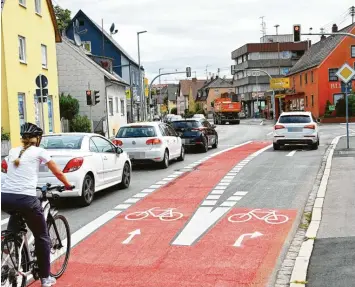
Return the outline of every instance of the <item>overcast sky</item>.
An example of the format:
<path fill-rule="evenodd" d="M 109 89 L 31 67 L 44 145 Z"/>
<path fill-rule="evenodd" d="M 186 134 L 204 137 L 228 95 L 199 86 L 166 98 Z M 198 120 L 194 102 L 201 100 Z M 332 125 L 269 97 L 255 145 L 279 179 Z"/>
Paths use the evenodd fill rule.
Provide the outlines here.
<path fill-rule="evenodd" d="M 352 23 L 348 8 L 355 4 L 353 0 L 301 0 L 295 1 L 273 0 L 133 0 L 53 0 L 54 5 L 59 5 L 72 11 L 73 17 L 80 8 L 90 17 L 98 23 L 104 18 L 104 27 L 107 32 L 113 22 L 119 31 L 114 37 L 120 44 L 134 59 L 138 59 L 137 52 L 137 31 L 147 30 L 148 32 L 140 36 L 141 50 L 141 62 L 150 81 L 158 72 L 159 68 L 164 68 L 163 72 L 182 71 L 188 65 L 196 72 L 197 78 L 206 78 L 206 64 L 208 72 L 217 73 L 217 68 L 221 68 L 221 76 L 225 75 L 230 76 L 231 52 L 242 45 L 252 42 L 260 42 L 261 32 L 261 16 L 265 16 L 267 34 L 275 34 L 274 25 L 279 24 L 279 34 L 292 34 L 292 24 L 301 24 L 303 32 L 308 31 L 309 27 L 313 27 L 313 32 L 319 32 L 322 26 L 326 31 L 330 31 L 332 24 L 336 22 L 340 28 Z M 184 75 L 162 76 L 162 83 L 170 83 L 175 80 L 184 78 Z M 319 36 L 312 36 L 312 42 L 318 41 Z"/>

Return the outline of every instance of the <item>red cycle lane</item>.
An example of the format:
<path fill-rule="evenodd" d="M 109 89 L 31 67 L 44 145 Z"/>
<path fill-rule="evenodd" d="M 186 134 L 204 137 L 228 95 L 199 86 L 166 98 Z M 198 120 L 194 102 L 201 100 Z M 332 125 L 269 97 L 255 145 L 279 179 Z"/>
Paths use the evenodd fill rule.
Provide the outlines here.
<path fill-rule="evenodd" d="M 175 246 L 171 244 L 208 194 L 234 166 L 251 154 L 270 144 L 265 142 L 253 142 L 213 157 L 200 165 L 194 170 L 187 173 L 149 195 L 99 229 L 72 249 L 68 270 L 58 281 L 57 286 L 69 287 L 124 286 L 136 287 L 185 286 L 263 286 L 257 283 L 262 282 L 269 276 L 284 240 L 290 228 L 294 211 L 281 211 L 290 218 L 287 222 L 280 224 L 266 224 L 265 220 L 255 219 L 253 214 L 240 217 L 247 222 L 228 222 L 228 216 L 240 212 L 233 209 L 219 223 L 206 233 L 192 246 Z M 248 234 L 240 247 L 232 246 L 241 234 L 257 232 L 263 234 L 249 239 Z M 160 214 L 166 210 L 173 215 L 173 220 Z M 275 215 L 265 215 L 270 218 Z M 248 213 L 247 209 L 241 212 Z M 160 208 L 160 211 L 152 208 Z"/>

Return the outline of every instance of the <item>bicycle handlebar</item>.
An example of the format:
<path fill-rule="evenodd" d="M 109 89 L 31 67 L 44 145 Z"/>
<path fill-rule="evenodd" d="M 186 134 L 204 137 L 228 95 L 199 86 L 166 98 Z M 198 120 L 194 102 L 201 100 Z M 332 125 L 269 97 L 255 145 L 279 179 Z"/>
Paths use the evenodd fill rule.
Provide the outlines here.
<path fill-rule="evenodd" d="M 57 185 L 55 186 L 51 186 L 50 182 L 49 184 L 48 182 L 45 186 L 41 187 L 36 187 L 36 190 L 38 190 L 42 192 L 43 193 L 47 193 L 45 192 L 56 190 L 54 191 L 63 192 L 65 190 L 66 190 L 69 188 L 67 188 L 64 186 Z M 76 186 L 71 186 L 69 189 L 69 190 L 73 190 L 75 187 Z"/>

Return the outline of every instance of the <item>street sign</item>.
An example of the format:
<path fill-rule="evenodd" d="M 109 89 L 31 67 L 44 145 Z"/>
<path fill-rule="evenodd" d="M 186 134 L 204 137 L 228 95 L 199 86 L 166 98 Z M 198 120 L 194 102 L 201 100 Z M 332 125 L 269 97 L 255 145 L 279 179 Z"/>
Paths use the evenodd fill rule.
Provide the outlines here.
<path fill-rule="evenodd" d="M 148 97 L 149 95 L 149 90 L 148 79 L 146 78 L 144 78 L 144 85 L 145 97 Z"/>
<path fill-rule="evenodd" d="M 336 106 L 334 105 L 329 105 L 329 111 L 334 111 Z"/>
<path fill-rule="evenodd" d="M 346 63 L 338 70 L 339 71 L 335 74 L 346 84 L 350 81 L 352 80 L 355 75 L 355 71 L 351 66 Z"/>
<path fill-rule="evenodd" d="M 343 82 L 341 82 L 341 92 L 344 93 L 351 93 L 352 91 L 352 81 L 351 81 L 346 84 Z"/>
<path fill-rule="evenodd" d="M 288 78 L 272 78 L 270 81 L 270 88 L 274 90 L 277 89 L 286 89 L 290 88 L 290 79 Z"/>
<path fill-rule="evenodd" d="M 41 74 L 37 76 L 35 82 L 37 87 L 40 88 L 46 88 L 48 84 L 48 80 L 46 76 L 45 75 L 41 75 Z M 41 84 L 41 79 L 42 81 L 42 87 Z"/>

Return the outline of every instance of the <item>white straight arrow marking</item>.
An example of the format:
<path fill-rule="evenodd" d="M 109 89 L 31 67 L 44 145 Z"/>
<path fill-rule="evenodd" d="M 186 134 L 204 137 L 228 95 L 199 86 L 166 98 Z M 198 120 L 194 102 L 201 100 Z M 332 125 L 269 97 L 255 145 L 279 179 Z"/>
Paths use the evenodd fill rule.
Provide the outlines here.
<path fill-rule="evenodd" d="M 129 244 L 132 239 L 137 235 L 140 235 L 141 233 L 140 229 L 137 229 L 129 233 L 130 234 L 128 238 L 121 243 L 123 244 Z"/>
<path fill-rule="evenodd" d="M 263 234 L 257 231 L 253 233 L 243 234 L 236 240 L 233 246 L 237 247 L 241 247 L 242 242 L 246 236 L 250 236 L 250 238 L 254 238 L 262 236 Z"/>

